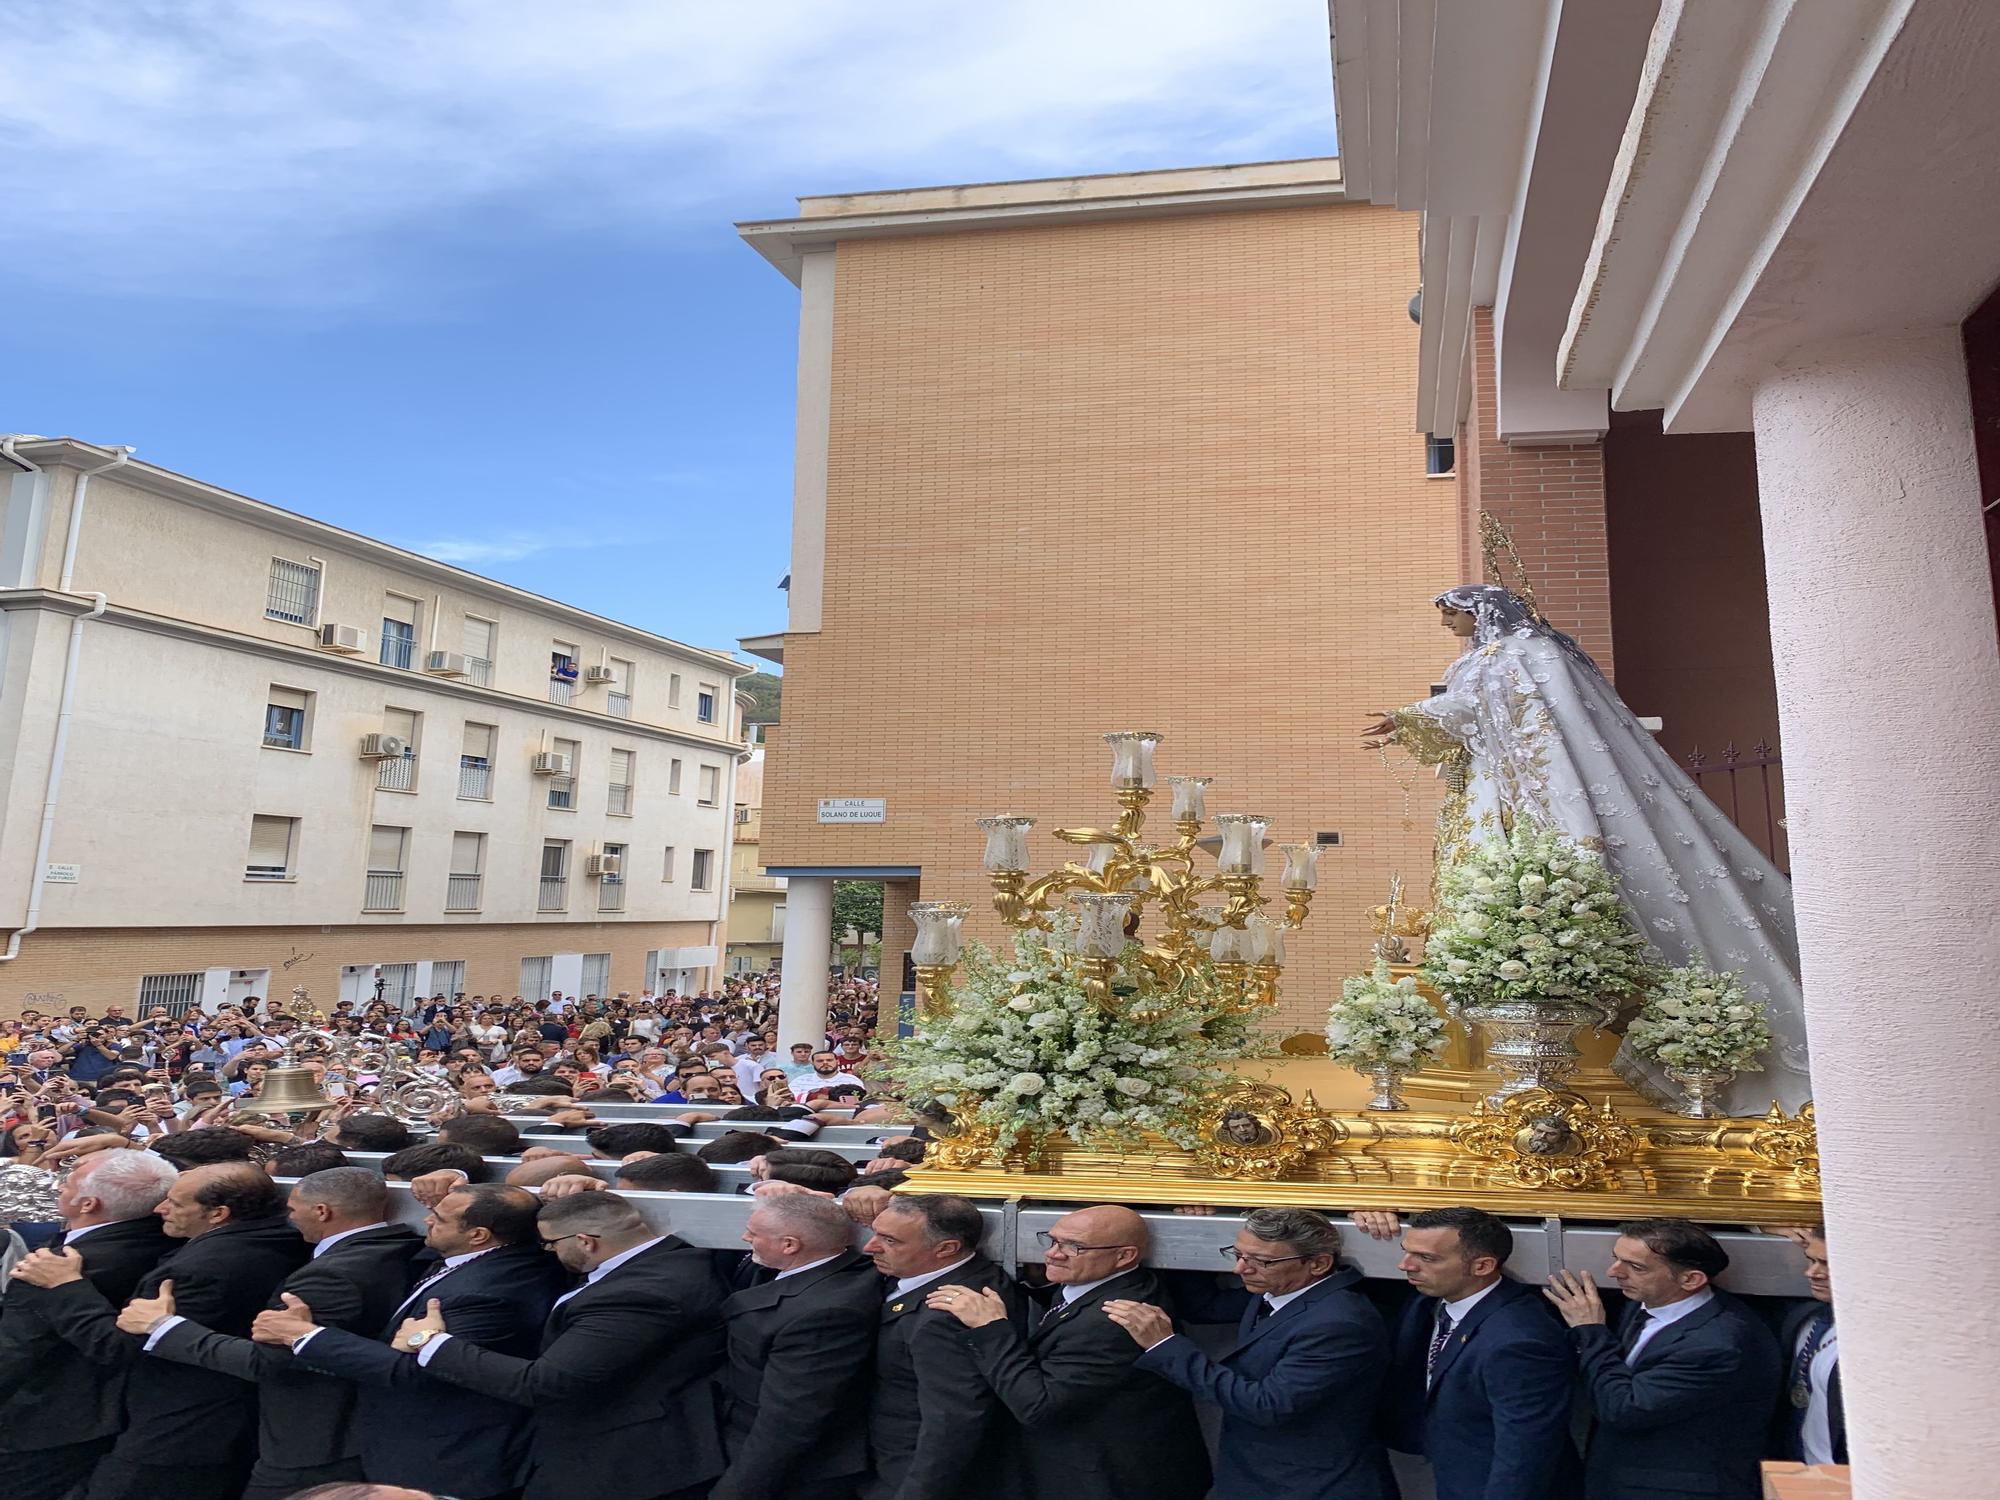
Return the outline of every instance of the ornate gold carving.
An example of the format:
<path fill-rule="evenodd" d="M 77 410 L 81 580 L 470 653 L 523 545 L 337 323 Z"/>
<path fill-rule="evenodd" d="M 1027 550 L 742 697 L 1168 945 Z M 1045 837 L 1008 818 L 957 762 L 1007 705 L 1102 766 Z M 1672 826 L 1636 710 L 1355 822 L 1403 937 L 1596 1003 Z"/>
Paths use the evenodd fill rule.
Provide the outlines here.
<path fill-rule="evenodd" d="M 1294 1105 L 1288 1091 L 1271 1084 L 1239 1083 L 1217 1095 L 1195 1156 L 1219 1177 L 1236 1180 L 1271 1181 L 1300 1165 L 1314 1152 L 1332 1149 L 1341 1132 L 1308 1091 L 1302 1104 Z"/>
<path fill-rule="evenodd" d="M 950 1172 L 962 1172 L 992 1165 L 990 1156 L 998 1135 L 997 1127 L 953 1122 L 949 1134 L 938 1133 L 939 1127 L 933 1122 L 934 1137 L 927 1150 L 923 1166 Z"/>
<path fill-rule="evenodd" d="M 1637 1141 L 1632 1129 L 1620 1120 L 1608 1099 L 1599 1112 L 1581 1095 L 1534 1088 L 1511 1097 L 1498 1107 L 1481 1103 L 1470 1116 L 1455 1122 L 1448 1133 L 1451 1143 L 1463 1151 L 1496 1164 L 1507 1178 L 1523 1187 L 1583 1190 L 1612 1185 L 1611 1164 L 1630 1156 Z"/>
<path fill-rule="evenodd" d="M 1413 707 L 1406 707 L 1389 715 L 1396 727 L 1391 739 L 1421 764 L 1437 766 L 1466 751 L 1463 742 L 1435 719 Z"/>
<path fill-rule="evenodd" d="M 1816 1121 L 1813 1103 L 1809 1100 L 1795 1116 L 1789 1116 L 1774 1102 L 1762 1125 L 1751 1132 L 1748 1148 L 1751 1153 L 1778 1170 L 1788 1172 L 1799 1185 L 1817 1191 L 1820 1185 L 1820 1168 L 1817 1148 Z"/>

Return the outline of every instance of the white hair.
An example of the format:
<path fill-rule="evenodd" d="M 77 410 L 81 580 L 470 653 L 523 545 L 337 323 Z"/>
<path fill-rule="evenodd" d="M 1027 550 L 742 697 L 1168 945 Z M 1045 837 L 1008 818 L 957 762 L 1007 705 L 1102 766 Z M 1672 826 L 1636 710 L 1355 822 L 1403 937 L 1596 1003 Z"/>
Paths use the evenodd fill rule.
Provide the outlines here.
<path fill-rule="evenodd" d="M 137 1219 L 153 1212 L 179 1175 L 179 1168 L 152 1151 L 115 1150 L 100 1154 L 91 1166 L 85 1187 L 86 1195 L 99 1201 L 105 1214 L 116 1220 Z"/>
<path fill-rule="evenodd" d="M 804 1194 L 782 1194 L 757 1200 L 755 1212 L 773 1225 L 777 1232 L 797 1238 L 805 1250 L 832 1253 L 849 1247 L 855 1235 L 854 1222 L 835 1200 Z"/>

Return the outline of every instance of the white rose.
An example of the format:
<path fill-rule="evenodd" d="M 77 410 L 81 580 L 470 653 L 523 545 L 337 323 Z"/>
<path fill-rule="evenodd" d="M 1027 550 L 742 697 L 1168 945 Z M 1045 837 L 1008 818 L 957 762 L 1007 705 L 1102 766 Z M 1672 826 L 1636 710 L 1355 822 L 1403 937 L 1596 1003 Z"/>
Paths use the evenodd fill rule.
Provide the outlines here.
<path fill-rule="evenodd" d="M 1547 888 L 1548 883 L 1544 877 L 1532 873 L 1520 877 L 1519 888 L 1522 894 L 1530 897 L 1538 895 Z"/>
<path fill-rule="evenodd" d="M 1046 1080 L 1042 1075 L 1030 1072 L 1021 1072 L 1010 1079 L 1007 1085 L 1008 1091 L 1016 1094 L 1029 1095 L 1039 1093 L 1046 1086 Z"/>
<path fill-rule="evenodd" d="M 1755 1012 L 1752 1007 L 1744 1005 L 1729 1006 L 1724 1013 L 1729 1019 L 1739 1021 L 1746 1021 L 1754 1018 Z"/>
<path fill-rule="evenodd" d="M 1525 978 L 1529 971 L 1528 966 L 1516 960 L 1506 960 L 1498 965 L 1497 972 L 1501 978 L 1512 981 Z"/>
<path fill-rule="evenodd" d="M 1033 1011 L 1036 1003 L 1033 996 L 1023 994 L 1013 996 L 1006 1002 L 1009 1009 L 1019 1012 L 1025 1013 Z"/>
<path fill-rule="evenodd" d="M 1146 1080 L 1128 1077 L 1120 1077 L 1115 1080 L 1114 1087 L 1121 1093 L 1133 1098 L 1142 1097 L 1152 1091 L 1153 1085 Z"/>
<path fill-rule="evenodd" d="M 1516 914 L 1524 920 L 1534 920 L 1540 917 L 1544 911 L 1541 907 L 1533 905 L 1522 905 Z"/>
<path fill-rule="evenodd" d="M 1468 961 L 1461 959 L 1450 959 L 1446 965 L 1447 972 L 1454 977 L 1461 977 L 1470 972 L 1472 966 Z"/>

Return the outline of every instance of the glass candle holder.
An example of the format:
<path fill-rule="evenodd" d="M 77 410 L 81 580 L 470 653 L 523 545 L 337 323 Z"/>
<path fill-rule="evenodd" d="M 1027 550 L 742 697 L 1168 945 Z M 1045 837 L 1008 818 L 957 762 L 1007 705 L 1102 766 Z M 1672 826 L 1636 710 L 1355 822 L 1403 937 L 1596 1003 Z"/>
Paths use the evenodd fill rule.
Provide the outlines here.
<path fill-rule="evenodd" d="M 1104 874 L 1107 864 L 1115 852 L 1116 846 L 1108 844 L 1096 844 L 1089 846 L 1083 861 L 1092 874 L 1100 877 Z"/>
<path fill-rule="evenodd" d="M 1250 962 L 1248 955 L 1248 934 L 1244 929 L 1228 926 L 1216 928 L 1211 937 L 1210 946 L 1211 958 L 1216 964 Z"/>
<path fill-rule="evenodd" d="M 1219 870 L 1224 874 L 1237 875 L 1261 874 L 1263 869 L 1262 843 L 1270 821 L 1261 814 L 1219 814 L 1216 821 L 1222 837 L 1222 844 L 1217 857 Z"/>
<path fill-rule="evenodd" d="M 1176 822 L 1190 820 L 1200 824 L 1205 818 L 1205 788 L 1214 781 L 1212 777 L 1176 775 L 1166 778 L 1173 795 L 1171 816 Z"/>
<path fill-rule="evenodd" d="M 1112 784 L 1114 788 L 1150 788 L 1155 784 L 1154 753 L 1163 736 L 1155 731 L 1121 731 L 1104 734 L 1103 739 L 1113 750 Z"/>
<path fill-rule="evenodd" d="M 1285 867 L 1281 879 L 1281 887 L 1286 890 L 1314 891 L 1317 883 L 1317 866 L 1321 850 L 1315 842 L 1279 845 L 1285 859 Z"/>
<path fill-rule="evenodd" d="M 1034 825 L 1034 818 L 1013 815 L 998 815 L 978 819 L 977 824 L 987 835 L 983 866 L 990 873 L 1024 873 L 1028 870 L 1027 851 L 1027 833 Z"/>
<path fill-rule="evenodd" d="M 962 925 L 970 909 L 968 903 L 955 901 L 919 901 L 910 905 L 909 912 L 918 929 L 910 951 L 911 963 L 922 966 L 949 966 L 958 962 L 962 945 Z"/>
<path fill-rule="evenodd" d="M 1135 897 L 1126 893 L 1105 894 L 1083 893 L 1070 897 L 1079 914 L 1074 950 L 1080 958 L 1115 959 L 1123 952 L 1128 940 L 1125 933 L 1125 925 Z"/>
<path fill-rule="evenodd" d="M 1284 961 L 1284 939 L 1281 927 L 1260 912 L 1247 917 L 1245 930 L 1248 950 L 1248 961 L 1254 964 L 1282 965 Z"/>

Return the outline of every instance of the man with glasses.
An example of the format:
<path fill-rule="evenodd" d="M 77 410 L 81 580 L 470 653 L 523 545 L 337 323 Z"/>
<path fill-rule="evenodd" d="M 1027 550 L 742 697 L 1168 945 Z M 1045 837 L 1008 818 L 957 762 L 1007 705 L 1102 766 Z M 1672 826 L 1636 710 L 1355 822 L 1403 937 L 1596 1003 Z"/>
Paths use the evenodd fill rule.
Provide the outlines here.
<path fill-rule="evenodd" d="M 1138 1363 L 1141 1349 L 1107 1313 L 1107 1303 L 1157 1303 L 1160 1282 L 1143 1264 L 1149 1234 L 1141 1215 L 1123 1206 L 1094 1206 L 1067 1214 L 1038 1237 L 1046 1248 L 1045 1270 L 1058 1295 L 1022 1339 L 1007 1320 L 1004 1304 L 994 1294 L 950 1286 L 929 1293 L 927 1302 L 965 1325 L 964 1341 L 981 1378 L 1015 1420 L 1009 1436 L 1009 1494 L 1062 1496 L 1064 1500 L 1117 1500 L 1139 1494 L 1151 1500 L 1198 1500 L 1209 1491 L 1210 1463 L 1190 1395 Z"/>
<path fill-rule="evenodd" d="M 1394 1493 L 1374 1427 L 1380 1374 L 1388 1356 L 1389 1340 L 1380 1316 L 1361 1291 L 1362 1273 L 1339 1265 L 1340 1231 L 1322 1215 L 1305 1209 L 1259 1209 L 1251 1213 L 1224 1256 L 1256 1300 L 1244 1314 L 1230 1349 L 1212 1360 L 1188 1338 L 1176 1334 L 1167 1313 L 1143 1300 L 1111 1300 L 1104 1310 L 1143 1350 L 1137 1365 L 1220 1407 L 1223 1419 L 1217 1457 L 1217 1493 L 1258 1496 L 1266 1500 L 1390 1500 Z"/>

